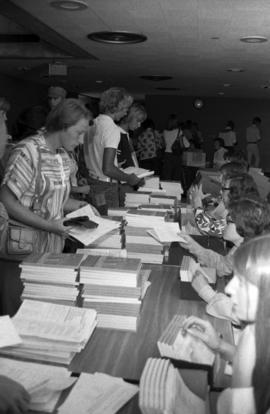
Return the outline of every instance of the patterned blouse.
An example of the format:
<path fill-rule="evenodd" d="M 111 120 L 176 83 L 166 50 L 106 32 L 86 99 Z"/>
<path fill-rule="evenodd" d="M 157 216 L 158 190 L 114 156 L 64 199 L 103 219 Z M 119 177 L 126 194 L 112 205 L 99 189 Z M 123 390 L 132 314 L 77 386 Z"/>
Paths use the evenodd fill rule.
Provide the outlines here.
<path fill-rule="evenodd" d="M 16 197 L 21 204 L 45 219 L 50 220 L 60 219 L 64 216 L 63 207 L 69 198 L 70 188 L 70 179 L 71 161 L 69 155 L 63 148 L 59 149 L 57 153 L 53 153 L 47 145 L 45 137 L 41 134 L 26 139 L 20 142 L 12 151 L 8 161 L 3 182 Z M 40 243 L 37 243 L 37 251 L 53 251 L 57 253 L 61 252 L 63 247 L 64 241 L 62 237 L 53 233 L 40 230 Z M 38 201 L 35 193 L 38 187 Z M 38 176 L 40 179 L 40 183 L 36 184 Z"/>
<path fill-rule="evenodd" d="M 143 160 L 155 158 L 157 155 L 157 150 L 155 134 L 154 130 L 151 128 L 147 128 L 146 130 L 139 135 L 138 140 L 137 149 L 137 153 L 139 160 Z"/>

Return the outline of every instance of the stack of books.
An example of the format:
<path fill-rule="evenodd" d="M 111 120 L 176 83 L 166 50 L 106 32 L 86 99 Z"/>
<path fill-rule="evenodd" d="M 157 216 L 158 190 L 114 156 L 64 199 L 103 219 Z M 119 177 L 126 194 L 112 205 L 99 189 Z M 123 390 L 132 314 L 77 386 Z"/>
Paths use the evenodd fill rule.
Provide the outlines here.
<path fill-rule="evenodd" d="M 205 277 L 210 284 L 215 284 L 216 280 L 216 269 L 214 268 L 200 267 L 191 256 L 183 256 L 182 262 L 180 268 L 180 278 L 181 282 L 192 282 L 193 276 L 194 276 L 194 272 L 198 269 Z"/>
<path fill-rule="evenodd" d="M 129 226 L 136 227 L 151 227 L 157 226 L 161 223 L 164 223 L 167 213 L 162 211 L 140 210 L 142 209 L 138 210 L 130 210 L 127 212 L 126 219 Z"/>
<path fill-rule="evenodd" d="M 140 312 L 142 287 L 144 286 L 146 275 L 140 274 L 141 268 L 141 260 L 139 259 L 102 256 L 88 256 L 81 265 L 80 282 L 84 284 L 82 293 L 83 307 L 89 307 L 95 309 L 98 313 L 98 327 L 126 330 L 136 330 L 138 317 Z"/>
<path fill-rule="evenodd" d="M 29 256 L 20 264 L 21 270 L 20 276 L 25 288 L 22 293 L 22 299 L 30 299 L 62 304 L 72 306 L 76 305 L 79 293 L 79 280 L 78 272 L 79 266 L 83 258 L 83 254 L 75 254 L 63 253 L 59 254 L 49 253 L 42 253 L 38 254 L 33 254 Z"/>
<path fill-rule="evenodd" d="M 122 233 L 121 235 L 118 228 L 117 230 L 114 230 L 107 234 L 101 237 L 92 243 L 91 246 L 93 248 L 103 248 L 112 249 L 114 248 L 121 249 L 122 245 L 123 237 Z"/>
<path fill-rule="evenodd" d="M 135 208 L 142 204 L 148 204 L 149 202 L 149 193 L 147 192 L 134 192 L 128 193 L 128 191 L 125 195 L 125 207 L 128 208 L 135 207 Z"/>
<path fill-rule="evenodd" d="M 64 364 L 69 364 L 75 355 L 81 351 L 85 346 L 92 334 L 97 322 L 97 312 L 93 309 L 86 309 L 30 300 L 24 300 L 13 320 L 14 325 L 22 340 L 21 345 L 1 349 L 1 354 L 28 359 Z"/>
<path fill-rule="evenodd" d="M 181 183 L 177 182 L 169 181 L 161 181 L 160 184 L 161 188 L 164 190 L 166 195 L 169 196 L 177 197 L 177 200 L 180 201 L 182 196 L 183 190 Z"/>
<path fill-rule="evenodd" d="M 145 178 L 145 184 L 138 189 L 139 192 L 146 192 L 150 193 L 157 192 L 164 192 L 164 190 L 161 190 L 160 187 L 160 180 L 158 176 L 151 176 L 153 177 L 149 177 Z"/>
<path fill-rule="evenodd" d="M 177 197 L 164 194 L 151 194 L 149 203 L 152 204 L 161 204 L 169 206 L 174 206 L 177 202 Z"/>
<path fill-rule="evenodd" d="M 171 321 L 159 339 L 157 343 L 159 351 L 162 357 L 165 357 L 177 360 L 186 361 L 186 362 L 204 365 L 212 367 L 215 359 L 215 355 L 212 350 L 199 339 L 187 332 L 183 332 L 183 324 L 186 318 L 185 315 L 176 314 Z"/>
<path fill-rule="evenodd" d="M 178 370 L 171 364 L 169 360 L 149 358 L 147 361 L 142 374 L 140 382 L 139 397 L 139 406 L 143 414 L 157 414 L 166 413 L 171 414 L 180 412 L 184 414 L 201 414 L 205 413 L 205 402 L 190 391 L 185 384 Z"/>
<path fill-rule="evenodd" d="M 146 227 L 135 227 L 127 226 L 125 230 L 126 238 L 126 243 L 127 257 L 132 258 L 140 258 L 143 263 L 153 263 L 162 264 L 164 257 L 164 248 L 163 244 L 153 238 L 149 233 L 150 228 Z"/>

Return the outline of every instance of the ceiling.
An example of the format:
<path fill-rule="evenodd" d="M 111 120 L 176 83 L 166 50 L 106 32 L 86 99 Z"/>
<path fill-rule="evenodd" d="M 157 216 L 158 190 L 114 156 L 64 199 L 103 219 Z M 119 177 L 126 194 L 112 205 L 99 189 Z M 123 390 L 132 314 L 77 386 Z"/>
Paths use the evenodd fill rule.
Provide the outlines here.
<path fill-rule="evenodd" d="M 73 92 L 81 92 L 96 96 L 102 91 L 112 86 L 123 86 L 136 96 L 143 96 L 147 94 L 167 94 L 189 96 L 202 96 L 250 98 L 270 98 L 270 26 L 270 0 L 86 0 L 88 8 L 81 11 L 68 11 L 58 10 L 50 6 L 50 0 L 0 0 L 0 73 L 45 84 L 58 84 Z M 87 33 L 109 30 L 141 33 L 147 36 L 147 42 L 128 45 L 111 45 L 93 42 L 87 38 Z M 251 35 L 265 36 L 269 41 L 258 44 L 249 44 L 241 42 L 239 38 Z M 49 64 L 63 64 L 67 66 L 67 75 L 49 75 Z M 141 79 L 142 75 L 170 75 L 173 79 L 162 81 L 149 81 Z M 228 72 L 228 68 L 241 68 L 244 72 Z M 21 35 L 16 38 L 1 38 L 4 35 Z M 176 88 L 176 90 L 161 90 L 157 88 Z M 28 34 L 37 35 L 29 38 L 24 36 Z"/>

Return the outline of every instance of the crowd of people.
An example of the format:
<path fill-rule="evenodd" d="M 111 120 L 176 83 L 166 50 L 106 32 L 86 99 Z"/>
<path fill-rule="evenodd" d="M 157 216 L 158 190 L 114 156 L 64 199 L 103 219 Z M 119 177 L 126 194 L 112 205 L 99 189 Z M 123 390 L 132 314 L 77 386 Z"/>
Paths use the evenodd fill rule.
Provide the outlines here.
<path fill-rule="evenodd" d="M 11 104 L 4 98 L 0 98 L 0 168 L 1 173 L 0 206 L 0 238 L 2 247 L 7 224 L 10 218 L 34 230 L 29 244 L 31 252 L 63 252 L 69 228 L 64 225 L 65 214 L 90 203 L 97 214 L 106 212 L 106 208 L 123 205 L 125 192 L 134 191 L 144 184 L 143 180 L 133 173 L 127 173 L 123 170 L 128 167 L 141 167 L 153 170 L 164 179 L 181 181 L 181 153 L 191 148 L 200 151 L 204 140 L 197 124 L 190 121 L 180 124 L 175 114 L 169 115 L 167 128 L 161 134 L 156 131 L 154 123 L 148 118 L 144 106 L 133 101 L 133 97 L 124 88 L 111 88 L 101 95 L 99 105 L 99 115 L 94 118 L 93 112 L 80 100 L 67 97 L 62 87 L 49 88 L 50 108 L 47 113 L 38 108 L 37 113 L 42 115 L 36 124 L 24 129 L 21 140 L 11 149 L 4 151 L 9 138 L 5 120 Z M 214 351 L 233 363 L 232 389 L 225 390 L 218 402 L 218 413 L 233 413 L 266 414 L 270 406 L 268 379 L 270 370 L 267 347 L 270 336 L 269 302 L 270 282 L 270 209 L 267 198 L 258 189 L 255 176 L 249 175 L 248 164 L 241 152 L 235 150 L 236 138 L 233 121 L 229 121 L 215 141 L 216 151 L 212 165 L 220 170 L 220 195 L 205 194 L 203 179 L 196 180 L 187 193 L 194 212 L 194 222 L 202 234 L 207 234 L 230 243 L 231 248 L 225 256 L 203 247 L 189 235 L 183 235 L 185 242 L 181 246 L 190 252 L 200 264 L 215 268 L 219 277 L 230 276 L 230 280 L 225 289 L 224 296 L 228 294 L 232 300 L 228 314 L 243 332 L 237 347 L 227 344 L 207 321 L 191 316 L 185 322 L 183 330 L 202 340 Z M 26 411 L 29 398 L 24 389 L 12 381 L 0 379 L 0 411 L 21 413 Z M 257 143 L 260 139 L 259 126 L 261 121 L 257 116 L 247 131 L 247 146 L 248 160 L 258 162 Z M 193 276 L 193 285 L 204 289 L 204 299 L 210 302 L 216 294 L 197 267 Z M 25 114 L 20 118 L 21 128 L 27 118 Z M 178 145 L 178 153 L 173 149 L 176 141 Z"/>

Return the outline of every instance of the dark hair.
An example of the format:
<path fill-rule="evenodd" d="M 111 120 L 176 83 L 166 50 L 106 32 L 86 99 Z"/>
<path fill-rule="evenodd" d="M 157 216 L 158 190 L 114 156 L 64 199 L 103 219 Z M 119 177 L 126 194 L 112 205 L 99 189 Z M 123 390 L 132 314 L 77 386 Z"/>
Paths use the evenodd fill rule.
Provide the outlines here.
<path fill-rule="evenodd" d="M 223 147 L 224 147 L 224 140 L 221 138 L 218 137 L 214 139 L 214 142 L 219 142 L 220 146 Z"/>
<path fill-rule="evenodd" d="M 270 231 L 270 209 L 267 203 L 257 198 L 246 197 L 231 201 L 229 204 L 229 213 L 232 219 L 236 226 L 237 233 L 246 240 L 262 234 L 266 231 Z"/>
<path fill-rule="evenodd" d="M 49 133 L 53 133 L 64 130 L 76 124 L 80 119 L 84 118 L 89 119 L 89 112 L 81 102 L 77 99 L 69 98 L 60 103 L 54 108 L 50 112 L 47 118 L 45 125 L 46 131 Z"/>
<path fill-rule="evenodd" d="M 261 118 L 257 116 L 253 118 L 253 123 L 256 124 L 257 123 L 261 123 Z"/>
<path fill-rule="evenodd" d="M 227 176 L 237 175 L 238 174 L 247 173 L 248 167 L 247 163 L 238 161 L 234 161 L 234 162 L 227 163 L 223 165 L 220 168 L 220 170 L 225 180 Z"/>
<path fill-rule="evenodd" d="M 259 198 L 259 194 L 256 183 L 250 175 L 246 173 L 242 173 L 244 174 L 238 175 L 226 176 L 226 180 L 230 180 L 229 187 L 230 188 L 228 196 L 229 202 L 230 203 L 239 199 L 239 198 L 246 197 L 250 197 Z"/>
<path fill-rule="evenodd" d="M 171 130 L 176 129 L 179 127 L 179 122 L 178 118 L 176 114 L 170 114 L 167 122 L 167 130 Z"/>
<path fill-rule="evenodd" d="M 5 97 L 0 97 L 0 110 L 5 112 L 9 111 L 10 107 L 10 103 L 8 101 Z"/>
<path fill-rule="evenodd" d="M 247 162 L 246 156 L 244 152 L 240 150 L 233 148 L 229 148 L 226 154 L 225 155 L 225 159 L 229 162 L 238 161 L 243 162 Z"/>
<path fill-rule="evenodd" d="M 133 100 L 132 96 L 123 88 L 113 87 L 103 92 L 101 95 L 99 104 L 100 112 L 105 114 L 108 113 L 112 114 L 118 111 L 119 106 L 120 102 L 125 101 L 127 102 L 127 106 L 132 104 Z"/>

